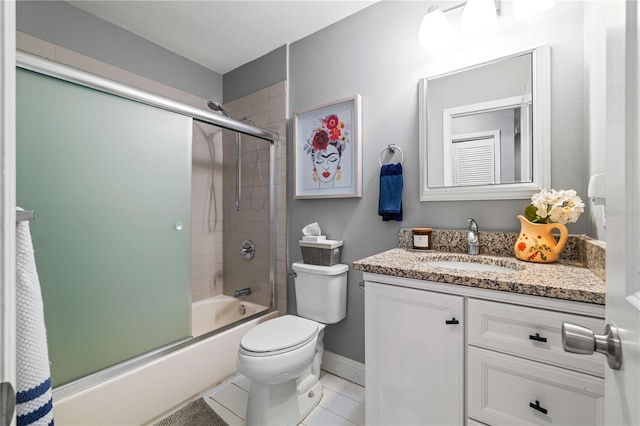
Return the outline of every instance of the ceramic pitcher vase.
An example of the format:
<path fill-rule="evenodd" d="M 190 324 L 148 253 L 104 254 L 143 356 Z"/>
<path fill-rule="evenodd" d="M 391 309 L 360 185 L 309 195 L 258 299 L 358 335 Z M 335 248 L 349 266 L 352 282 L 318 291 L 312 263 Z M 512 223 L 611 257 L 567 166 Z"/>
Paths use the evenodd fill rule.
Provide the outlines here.
<path fill-rule="evenodd" d="M 544 263 L 551 263 L 557 261 L 563 248 L 567 241 L 568 237 L 568 232 L 566 226 L 558 223 L 551 223 L 547 224 L 537 223 L 533 223 L 523 216 L 519 214 L 518 218 L 521 224 L 521 229 L 514 248 L 515 255 L 518 259 L 531 262 Z M 560 237 L 557 242 L 552 233 L 552 229 L 558 229 L 560 233 Z"/>

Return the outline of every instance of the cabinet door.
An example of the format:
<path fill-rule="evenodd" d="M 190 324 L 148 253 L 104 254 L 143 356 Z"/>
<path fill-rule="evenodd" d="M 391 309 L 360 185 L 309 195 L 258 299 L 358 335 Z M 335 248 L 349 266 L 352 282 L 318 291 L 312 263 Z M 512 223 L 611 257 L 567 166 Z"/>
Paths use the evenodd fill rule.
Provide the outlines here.
<path fill-rule="evenodd" d="M 368 282 L 365 287 L 365 311 L 366 425 L 450 425 L 463 423 L 463 366 L 464 322 L 463 297 Z"/>

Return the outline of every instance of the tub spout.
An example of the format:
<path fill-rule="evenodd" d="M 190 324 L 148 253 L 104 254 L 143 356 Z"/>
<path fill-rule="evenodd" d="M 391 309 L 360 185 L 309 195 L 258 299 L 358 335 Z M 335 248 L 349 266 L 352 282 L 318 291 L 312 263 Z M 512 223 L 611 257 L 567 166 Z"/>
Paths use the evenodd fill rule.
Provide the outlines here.
<path fill-rule="evenodd" d="M 245 288 L 237 290 L 236 290 L 233 295 L 234 298 L 239 298 L 237 297 L 249 295 L 252 293 L 251 288 Z"/>

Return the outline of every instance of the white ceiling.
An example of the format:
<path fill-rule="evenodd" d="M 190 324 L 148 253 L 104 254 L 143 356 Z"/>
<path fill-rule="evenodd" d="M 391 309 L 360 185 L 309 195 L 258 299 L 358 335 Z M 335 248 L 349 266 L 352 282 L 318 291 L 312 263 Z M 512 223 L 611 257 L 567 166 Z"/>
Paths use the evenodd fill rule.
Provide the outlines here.
<path fill-rule="evenodd" d="M 221 74 L 226 73 L 285 44 L 291 43 L 332 24 L 376 2 L 378 0 L 358 0 L 348 1 L 326 0 L 257 0 L 251 1 L 239 0 L 233 1 L 211 0 L 189 1 L 110 1 L 83 1 L 71 0 L 70 4 Z"/>

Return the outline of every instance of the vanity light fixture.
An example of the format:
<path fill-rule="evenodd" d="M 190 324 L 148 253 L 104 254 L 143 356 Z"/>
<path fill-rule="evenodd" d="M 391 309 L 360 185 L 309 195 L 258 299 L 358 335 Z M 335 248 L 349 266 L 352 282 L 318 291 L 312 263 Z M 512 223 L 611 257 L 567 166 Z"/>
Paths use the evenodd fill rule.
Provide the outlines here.
<path fill-rule="evenodd" d="M 497 13 L 494 0 L 469 0 L 464 8 L 461 19 L 461 28 L 464 35 L 474 35 L 479 34 L 494 28 L 497 23 Z"/>
<path fill-rule="evenodd" d="M 557 0 L 513 0 L 513 9 L 516 19 L 524 19 L 542 12 L 550 9 L 556 5 Z"/>
<path fill-rule="evenodd" d="M 462 32 L 467 35 L 471 35 L 479 33 L 495 27 L 497 20 L 497 16 L 501 15 L 501 0 L 468 0 L 445 10 L 442 10 L 435 6 L 430 7 L 427 14 L 424 17 L 419 28 L 418 37 L 420 43 L 426 50 L 435 51 L 442 50 L 452 44 L 458 38 L 457 34 L 453 31 L 445 15 L 454 11 L 464 8 L 461 20 Z M 545 2 L 552 0 L 540 0 Z"/>
<path fill-rule="evenodd" d="M 424 17 L 419 28 L 418 39 L 423 48 L 430 51 L 440 51 L 445 49 L 453 43 L 457 37 L 452 29 L 450 24 L 446 18 L 443 11 L 436 6 L 432 6 Z"/>

